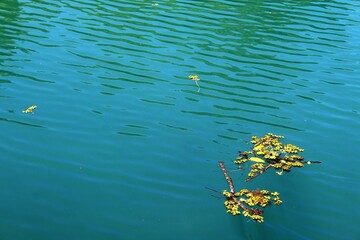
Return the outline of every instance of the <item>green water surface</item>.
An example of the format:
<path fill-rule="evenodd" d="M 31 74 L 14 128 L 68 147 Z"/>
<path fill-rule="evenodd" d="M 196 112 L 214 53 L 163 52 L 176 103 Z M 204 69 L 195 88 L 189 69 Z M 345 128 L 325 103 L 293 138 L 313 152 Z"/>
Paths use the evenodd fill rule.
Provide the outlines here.
<path fill-rule="evenodd" d="M 0 239 L 208 239 L 360 239 L 359 182 L 360 176 L 359 151 L 359 80 L 360 4 L 357 0 L 299 1 L 126 1 L 88 0 L 58 1 L 0 0 L 0 157 L 1 163 L 0 186 Z M 216 162 L 223 160 L 230 170 L 236 169 L 232 162 L 238 151 L 249 148 L 243 141 L 270 132 L 286 136 L 284 141 L 303 147 L 305 159 L 323 162 L 278 176 L 272 171 L 248 183 L 243 182 L 246 172 L 230 171 L 237 188 L 265 188 L 280 192 L 284 204 L 266 209 L 264 223 L 260 224 L 239 216 L 233 217 L 225 212 L 221 195 L 207 189 L 223 190 L 229 188 Z M 32 105 L 38 106 L 34 114 L 21 112 Z M 200 79 L 198 88 L 188 75 L 198 75 Z"/>

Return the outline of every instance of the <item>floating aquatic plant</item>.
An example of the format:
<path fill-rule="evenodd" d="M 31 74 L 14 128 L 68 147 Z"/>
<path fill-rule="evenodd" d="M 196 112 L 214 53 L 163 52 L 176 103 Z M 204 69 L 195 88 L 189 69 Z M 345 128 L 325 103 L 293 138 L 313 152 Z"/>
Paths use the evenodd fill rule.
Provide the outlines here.
<path fill-rule="evenodd" d="M 32 113 L 33 114 L 35 109 L 38 107 L 36 105 L 32 105 L 34 106 L 31 106 L 28 108 L 22 111 L 24 113 Z"/>
<path fill-rule="evenodd" d="M 310 161 L 304 162 L 304 157 L 298 154 L 305 150 L 291 144 L 284 144 L 279 140 L 285 138 L 282 136 L 269 133 L 261 137 L 253 136 L 250 142 L 253 144 L 252 150 L 241 152 L 239 156 L 234 162 L 237 164 L 241 165 L 247 162 L 253 162 L 248 173 L 248 178 L 244 181 L 248 181 L 260 175 L 271 167 L 282 170 L 277 174 L 281 175 L 283 171 L 290 172 L 291 167 L 302 167 L 305 163 L 309 164 L 316 163 L 321 163 L 317 161 Z M 242 215 L 260 223 L 264 221 L 263 213 L 265 208 L 270 205 L 281 205 L 282 201 L 279 196 L 279 192 L 271 192 L 268 190 L 254 190 L 242 189 L 237 192 L 234 187 L 233 182 L 228 173 L 223 162 L 219 160 L 219 165 L 229 185 L 229 191 L 225 190 L 221 193 L 226 197 L 224 204 L 227 212 L 233 215 Z"/>
<path fill-rule="evenodd" d="M 285 137 L 283 136 L 269 133 L 261 137 L 253 136 L 250 142 L 253 144 L 252 150 L 240 152 L 239 156 L 235 159 L 234 163 L 241 165 L 247 162 L 256 162 L 252 165 L 246 181 L 248 181 L 258 176 L 263 173 L 267 170 L 272 167 L 280 171 L 276 171 L 277 175 L 282 175 L 283 172 L 290 172 L 292 167 L 302 167 L 306 164 L 321 163 L 317 161 L 304 161 L 304 157 L 299 154 L 305 150 L 301 148 L 292 144 L 284 144 L 280 141 Z"/>
<path fill-rule="evenodd" d="M 198 88 L 198 92 L 200 92 L 200 84 L 199 86 L 198 81 L 200 81 L 200 78 L 196 75 L 189 75 L 188 78 L 196 82 L 194 83 L 196 84 Z"/>
<path fill-rule="evenodd" d="M 241 189 L 240 191 L 236 192 L 231 178 L 230 178 L 223 162 L 219 160 L 219 166 L 220 166 L 227 181 L 229 185 L 230 191 L 225 190 L 221 193 L 226 197 L 224 204 L 227 212 L 233 215 L 242 215 L 250 218 L 260 223 L 264 221 L 263 212 L 263 208 L 264 208 L 272 204 L 279 205 L 283 203 L 280 198 L 278 192 L 271 192 L 267 190 L 255 190 Z"/>

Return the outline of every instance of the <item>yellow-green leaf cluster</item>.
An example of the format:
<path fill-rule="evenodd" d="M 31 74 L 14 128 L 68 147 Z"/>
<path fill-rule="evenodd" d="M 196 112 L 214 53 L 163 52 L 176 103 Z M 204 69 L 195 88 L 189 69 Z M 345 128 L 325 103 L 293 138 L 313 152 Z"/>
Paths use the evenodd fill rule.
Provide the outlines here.
<path fill-rule="evenodd" d="M 280 135 L 276 135 L 272 133 L 268 133 L 261 137 L 256 136 L 252 136 L 251 141 L 250 141 L 253 145 L 252 149 L 248 151 L 241 152 L 239 156 L 234 160 L 235 163 L 240 165 L 247 162 L 253 162 L 250 172 L 248 174 L 249 180 L 261 174 L 261 170 L 264 169 L 264 164 L 270 164 L 269 167 L 280 168 L 284 171 L 290 172 L 291 167 L 301 167 L 304 165 L 301 161 L 305 158 L 297 154 L 305 150 L 301 148 L 292 144 L 284 144 L 280 141 L 285 137 Z"/>
<path fill-rule="evenodd" d="M 280 205 L 282 202 L 279 197 L 279 193 L 277 192 L 271 192 L 267 190 L 255 190 L 251 191 L 244 189 L 239 192 L 239 196 L 241 196 L 238 201 L 245 203 L 249 206 L 252 207 L 256 205 L 264 208 L 269 205 L 273 203 L 273 204 Z M 237 195 L 236 192 L 235 195 Z"/>
<path fill-rule="evenodd" d="M 245 217 L 249 217 L 258 222 L 263 222 L 264 220 L 263 214 L 263 210 L 256 208 L 257 207 L 264 208 L 272 204 L 279 205 L 282 203 L 278 192 L 271 192 L 267 190 L 253 190 L 251 191 L 247 189 L 241 189 L 240 191 L 233 194 L 225 190 L 222 194 L 228 199 L 224 202 L 227 212 L 233 215 L 244 215 Z M 244 211 L 240 212 L 239 206 L 243 206 L 243 210 Z"/>
<path fill-rule="evenodd" d="M 275 168 L 278 175 L 282 175 L 284 171 L 289 173 L 292 167 L 303 167 L 305 163 L 309 164 L 316 163 L 322 163 L 317 161 L 308 161 L 304 162 L 304 157 L 298 154 L 305 150 L 292 144 L 284 144 L 280 141 L 285 137 L 280 135 L 276 135 L 272 133 L 268 133 L 261 137 L 253 136 L 250 141 L 253 145 L 251 150 L 240 152 L 239 156 L 234 161 L 237 165 L 242 165 L 251 161 L 250 170 L 247 175 L 249 177 L 244 181 L 248 181 L 262 174 L 270 168 Z M 254 190 L 242 189 L 236 193 L 233 183 L 226 170 L 223 162 L 219 160 L 219 164 L 222 169 L 230 188 L 230 192 L 224 190 L 223 195 L 227 198 L 224 203 L 227 212 L 233 215 L 242 215 L 260 223 L 264 221 L 263 213 L 263 209 L 270 205 L 281 205 L 282 201 L 279 196 L 279 192 L 271 192 L 267 190 Z M 240 168 L 244 170 L 241 166 Z"/>

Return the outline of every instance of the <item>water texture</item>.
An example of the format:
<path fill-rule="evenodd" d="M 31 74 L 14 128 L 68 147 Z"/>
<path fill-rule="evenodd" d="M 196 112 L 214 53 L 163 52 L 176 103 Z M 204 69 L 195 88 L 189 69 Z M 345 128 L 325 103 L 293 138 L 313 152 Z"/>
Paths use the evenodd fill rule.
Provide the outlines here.
<path fill-rule="evenodd" d="M 94 0 L 81 1 L 1 0 L 0 5 L 0 150 L 1 170 L 0 239 L 299 239 L 360 239 L 359 182 L 360 177 L 359 148 L 359 122 L 360 3 L 354 0 L 320 1 L 107 1 Z M 216 162 L 222 159 L 230 170 L 237 151 L 249 148 L 244 142 L 254 135 L 262 135 L 269 132 L 286 136 L 285 141 L 305 148 L 304 157 L 309 160 L 322 161 L 322 165 L 311 165 L 280 176 L 269 173 L 244 184 L 244 171 L 230 171 L 237 188 L 267 188 L 281 193 L 283 205 L 265 210 L 265 223 L 259 224 L 240 217 L 232 217 L 226 213 L 220 195 L 205 188 L 209 187 L 221 191 L 228 186 Z M 21 112 L 32 104 L 38 106 L 34 114 Z M 188 75 L 199 75 L 199 89 Z"/>

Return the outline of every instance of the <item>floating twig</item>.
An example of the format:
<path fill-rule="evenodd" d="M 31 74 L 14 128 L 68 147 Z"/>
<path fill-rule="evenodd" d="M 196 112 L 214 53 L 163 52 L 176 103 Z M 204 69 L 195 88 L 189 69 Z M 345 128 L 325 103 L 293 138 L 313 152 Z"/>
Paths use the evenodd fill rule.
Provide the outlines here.
<path fill-rule="evenodd" d="M 228 173 L 223 162 L 221 161 L 218 162 L 221 169 L 229 185 L 230 191 L 230 193 L 234 194 L 235 192 L 234 186 L 232 180 L 228 174 Z"/>

